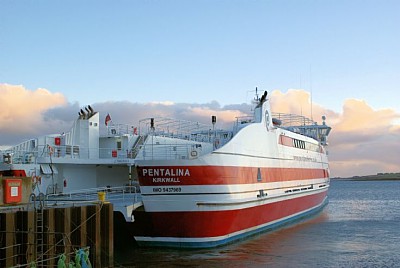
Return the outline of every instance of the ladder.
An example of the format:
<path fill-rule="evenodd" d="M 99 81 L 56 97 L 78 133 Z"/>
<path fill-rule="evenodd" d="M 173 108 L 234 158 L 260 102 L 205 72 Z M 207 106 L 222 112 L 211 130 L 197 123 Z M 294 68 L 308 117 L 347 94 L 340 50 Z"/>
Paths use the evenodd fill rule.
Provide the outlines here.
<path fill-rule="evenodd" d="M 145 142 L 148 136 L 149 135 L 145 135 L 143 136 L 139 136 L 139 137 L 135 143 L 132 148 L 132 158 L 135 159 L 140 150 L 141 147 Z"/>
<path fill-rule="evenodd" d="M 35 201 L 38 200 L 39 202 L 38 206 L 36 206 L 36 201 L 35 203 L 36 227 L 35 225 L 36 245 L 36 255 L 37 260 L 43 259 L 44 249 L 44 208 L 45 196 L 42 192 L 37 196 L 35 196 Z"/>

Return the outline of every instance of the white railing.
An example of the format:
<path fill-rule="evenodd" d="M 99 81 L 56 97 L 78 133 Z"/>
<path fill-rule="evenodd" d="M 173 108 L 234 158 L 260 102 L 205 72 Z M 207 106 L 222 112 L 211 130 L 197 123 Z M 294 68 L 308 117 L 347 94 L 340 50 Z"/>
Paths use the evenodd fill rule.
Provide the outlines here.
<path fill-rule="evenodd" d="M 282 113 L 272 113 L 272 117 L 277 119 L 281 121 L 281 126 L 286 127 L 301 126 L 314 125 L 315 123 L 314 121 L 304 116 L 292 114 Z M 241 117 L 237 117 L 236 119 L 235 126 L 239 127 L 246 124 L 250 123 L 254 123 L 254 116 L 243 116 Z"/>
<path fill-rule="evenodd" d="M 50 194 L 46 195 L 46 201 L 48 202 L 53 201 L 57 202 L 72 201 L 94 201 L 99 200 L 99 192 L 105 193 L 105 199 L 110 202 L 121 201 L 131 201 L 135 204 L 141 197 L 139 189 L 137 186 L 120 186 L 118 187 L 103 187 L 84 189 L 73 191 L 68 193 L 56 194 Z"/>
<path fill-rule="evenodd" d="M 303 126 L 314 125 L 315 123 L 314 121 L 304 116 L 292 114 L 280 113 L 272 113 L 273 118 L 279 119 L 281 122 L 281 126 L 286 127 L 293 127 L 298 126 L 296 127 Z"/>
<path fill-rule="evenodd" d="M 209 135 L 213 129 L 213 125 L 207 125 L 202 123 L 184 120 L 180 120 L 171 118 L 159 117 L 149 118 L 143 119 L 139 121 L 139 130 L 141 135 L 155 135 L 175 138 L 191 140 L 198 137 L 195 135 L 204 136 Z"/>
<path fill-rule="evenodd" d="M 16 164 L 33 164 L 37 162 L 37 158 L 46 158 L 58 159 L 62 158 L 67 159 L 129 159 L 133 158 L 133 153 L 132 148 L 128 149 L 123 149 L 119 150 L 114 148 L 86 148 L 78 146 L 73 146 L 69 145 L 63 146 L 45 146 L 41 145 L 32 150 L 18 150 L 14 149 L 6 150 L 1 151 L 0 156 L 0 163 L 4 163 L 9 164 L 13 163 Z"/>
<path fill-rule="evenodd" d="M 104 132 L 101 134 L 108 136 L 118 136 L 126 134 L 137 134 L 138 130 L 138 128 L 132 125 L 124 124 L 114 124 L 106 127 L 106 134 L 104 134 Z"/>
<path fill-rule="evenodd" d="M 191 143 L 189 144 L 178 144 L 180 145 L 174 144 L 148 144 L 143 146 L 141 152 L 138 156 L 139 159 L 149 160 L 164 159 L 170 159 L 168 160 L 177 159 L 193 159 L 198 157 L 213 150 L 212 144 L 197 144 Z"/>

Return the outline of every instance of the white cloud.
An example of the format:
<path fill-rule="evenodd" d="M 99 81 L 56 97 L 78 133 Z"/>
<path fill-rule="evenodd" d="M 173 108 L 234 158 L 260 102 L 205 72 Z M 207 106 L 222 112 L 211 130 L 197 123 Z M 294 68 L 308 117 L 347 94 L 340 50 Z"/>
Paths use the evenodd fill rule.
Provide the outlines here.
<path fill-rule="evenodd" d="M 163 101 L 161 102 L 151 102 L 148 104 L 155 105 L 160 105 L 169 106 L 173 106 L 175 103 L 171 101 Z"/>
<path fill-rule="evenodd" d="M 9 135 L 39 133 L 42 129 L 47 128 L 45 121 L 42 114 L 52 108 L 66 105 L 66 99 L 61 93 L 52 93 L 45 89 L 40 88 L 33 91 L 19 85 L 0 84 L 0 102 L 1 106 L 0 113 L 0 130 L 3 135 L 8 134 Z"/>
<path fill-rule="evenodd" d="M 396 123 L 400 121 L 400 116 L 399 112 L 392 109 L 374 109 L 363 100 L 353 99 L 346 99 L 343 104 L 343 109 L 341 113 L 337 113 L 333 111 L 314 103 L 312 107 L 314 118 L 321 118 L 322 115 L 327 115 L 327 124 L 333 128 L 329 138 L 330 165 L 333 176 L 348 176 L 374 174 L 380 172 L 400 172 L 400 166 L 400 124 Z M 302 107 L 311 107 L 310 96 L 309 93 L 302 90 L 289 90 L 285 93 L 278 91 L 272 92 L 271 100 L 272 108 L 276 111 L 282 111 L 288 113 L 301 113 Z M 306 109 L 311 112 L 311 108 Z"/>

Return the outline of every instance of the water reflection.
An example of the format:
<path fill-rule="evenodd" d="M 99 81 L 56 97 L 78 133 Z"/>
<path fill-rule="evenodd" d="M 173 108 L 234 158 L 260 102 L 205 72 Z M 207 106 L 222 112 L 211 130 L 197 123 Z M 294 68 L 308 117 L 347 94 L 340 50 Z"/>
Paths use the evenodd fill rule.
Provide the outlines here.
<path fill-rule="evenodd" d="M 129 255 L 125 254 L 123 260 L 119 259 L 119 264 L 127 266 L 134 266 L 135 258 L 130 259 L 126 259 L 127 256 L 140 256 L 140 264 L 147 267 L 165 265 L 169 267 L 180 266 L 201 267 L 199 266 L 216 267 L 249 267 L 264 266 L 270 264 L 276 265 L 276 260 L 280 258 L 286 258 L 287 256 L 299 253 L 299 249 L 304 248 L 305 240 L 309 229 L 329 218 L 324 210 L 318 215 L 291 225 L 288 225 L 272 232 L 259 234 L 238 242 L 224 246 L 211 249 L 170 249 L 158 248 L 154 249 L 138 248 L 130 248 Z"/>
<path fill-rule="evenodd" d="M 400 229 L 398 225 L 400 218 L 400 182 L 333 182 L 330 191 L 330 203 L 318 214 L 310 219 L 299 222 L 268 233 L 263 233 L 229 245 L 211 249 L 195 249 L 131 248 L 132 242 L 116 253 L 116 266 L 133 267 L 263 267 L 271 266 L 276 267 L 399 267 L 400 261 L 400 256 L 397 252 L 400 245 Z"/>

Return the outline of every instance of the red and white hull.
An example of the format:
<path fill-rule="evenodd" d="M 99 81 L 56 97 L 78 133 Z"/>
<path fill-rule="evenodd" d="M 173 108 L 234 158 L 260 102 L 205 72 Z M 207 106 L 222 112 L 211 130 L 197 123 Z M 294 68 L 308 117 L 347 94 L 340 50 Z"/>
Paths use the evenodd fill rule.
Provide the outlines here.
<path fill-rule="evenodd" d="M 296 133 L 284 128 L 274 127 L 269 109 L 269 103 L 261 100 L 255 111 L 255 121 L 244 126 L 232 133 L 222 132 L 221 137 L 229 137 L 218 149 L 219 144 L 211 143 L 211 151 L 207 143 L 160 136 L 150 136 L 136 160 L 138 167 L 138 177 L 141 190 L 143 206 L 132 213 L 134 220 L 130 225 L 136 240 L 140 245 L 184 247 L 208 247 L 220 245 L 261 231 L 275 228 L 283 224 L 303 217 L 319 210 L 327 203 L 327 194 L 329 186 L 329 170 L 327 157 L 322 145 L 315 139 Z M 196 153 L 180 154 L 186 141 L 188 151 L 196 149 Z"/>
<path fill-rule="evenodd" d="M 140 245 L 157 246 L 192 247 L 210 247 L 220 245 L 265 230 L 275 228 L 283 224 L 305 216 L 318 210 L 326 204 L 329 184 L 328 173 L 325 169 L 301 168 L 244 167 L 200 165 L 192 165 L 204 161 L 191 161 L 192 166 L 174 166 L 172 161 L 168 166 L 139 166 L 138 170 L 144 208 L 144 210 L 133 211 L 134 221 L 131 225 L 136 240 Z"/>
<path fill-rule="evenodd" d="M 134 212 L 135 221 L 132 227 L 136 241 L 141 245 L 152 246 L 193 247 L 212 247 L 227 243 L 263 231 L 276 228 L 284 224 L 298 219 L 314 213 L 322 208 L 327 203 L 327 186 L 324 189 L 299 195 L 282 198 L 271 198 L 252 202 L 250 201 L 246 204 L 218 204 L 214 203 L 204 204 L 204 208 L 197 211 L 180 211 L 156 212 L 138 211 Z M 206 206 L 214 208 L 207 211 Z"/>

